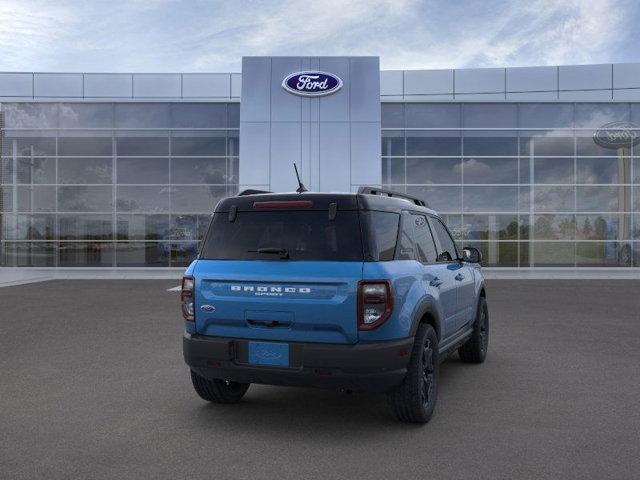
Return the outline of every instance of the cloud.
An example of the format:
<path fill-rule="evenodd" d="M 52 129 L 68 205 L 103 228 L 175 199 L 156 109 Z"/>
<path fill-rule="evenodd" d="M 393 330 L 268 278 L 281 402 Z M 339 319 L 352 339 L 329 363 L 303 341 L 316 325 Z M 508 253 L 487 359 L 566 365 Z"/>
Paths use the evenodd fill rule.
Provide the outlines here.
<path fill-rule="evenodd" d="M 287 2 L 250 0 L 181 2 L 173 0 L 90 2 L 60 0 L 56 2 L 5 0 L 0 6 L 0 70 L 105 71 L 239 71 L 242 55 L 380 55 L 383 69 L 477 67 L 639 61 L 635 47 L 640 40 L 634 28 L 638 21 L 640 7 L 632 0 L 603 0 L 588 2 L 582 0 L 452 1 L 386 0 L 325 0 L 321 2 L 293 0 Z"/>

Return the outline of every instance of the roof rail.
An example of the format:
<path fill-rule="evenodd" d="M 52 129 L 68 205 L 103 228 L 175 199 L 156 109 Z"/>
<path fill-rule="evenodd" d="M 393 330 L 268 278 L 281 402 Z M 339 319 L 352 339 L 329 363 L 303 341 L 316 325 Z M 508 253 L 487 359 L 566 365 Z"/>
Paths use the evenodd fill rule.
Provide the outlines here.
<path fill-rule="evenodd" d="M 243 196 L 261 194 L 269 193 L 273 193 L 274 192 L 252 189 L 246 189 L 242 191 L 236 196 Z"/>
<path fill-rule="evenodd" d="M 425 207 L 429 208 L 428 204 L 423 200 L 416 197 L 412 196 L 402 193 L 383 189 L 375 187 L 365 186 L 361 186 L 358 190 L 357 194 L 364 194 L 377 195 L 404 199 L 410 201 L 416 205 Z"/>

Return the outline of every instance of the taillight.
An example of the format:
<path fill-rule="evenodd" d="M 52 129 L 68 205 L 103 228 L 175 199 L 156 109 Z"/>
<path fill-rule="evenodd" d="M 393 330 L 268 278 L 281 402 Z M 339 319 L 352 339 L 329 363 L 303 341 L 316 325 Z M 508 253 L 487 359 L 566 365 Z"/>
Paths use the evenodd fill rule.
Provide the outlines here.
<path fill-rule="evenodd" d="M 184 319 L 190 321 L 194 321 L 195 317 L 194 316 L 195 307 L 194 300 L 194 291 L 195 281 L 194 277 L 190 276 L 183 276 L 182 280 L 181 297 L 181 304 L 182 312 Z"/>
<path fill-rule="evenodd" d="M 358 328 L 361 330 L 371 330 L 377 328 L 387 320 L 391 315 L 393 308 L 393 300 L 390 282 L 385 280 L 375 280 L 373 281 L 361 281 L 358 285 Z"/>

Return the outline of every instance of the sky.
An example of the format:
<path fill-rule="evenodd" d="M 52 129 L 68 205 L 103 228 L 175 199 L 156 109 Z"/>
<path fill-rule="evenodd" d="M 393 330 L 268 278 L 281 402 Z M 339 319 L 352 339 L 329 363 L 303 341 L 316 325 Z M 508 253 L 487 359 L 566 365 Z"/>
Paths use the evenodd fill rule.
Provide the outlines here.
<path fill-rule="evenodd" d="M 97 72 L 240 72 L 242 55 L 378 55 L 383 69 L 417 69 L 634 62 L 640 61 L 639 2 L 635 0 L 517 0 L 508 1 L 476 0 L 421 1 L 413 0 L 312 0 L 266 1 L 262 0 L 192 1 L 151 0 L 65 1 L 0 0 L 0 71 Z"/>

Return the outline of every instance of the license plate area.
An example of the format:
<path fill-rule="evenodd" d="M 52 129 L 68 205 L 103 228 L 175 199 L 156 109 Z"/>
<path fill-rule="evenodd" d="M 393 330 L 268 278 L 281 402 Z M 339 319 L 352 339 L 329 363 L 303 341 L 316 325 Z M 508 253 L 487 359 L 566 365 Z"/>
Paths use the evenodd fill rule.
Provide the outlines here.
<path fill-rule="evenodd" d="M 289 367 L 289 344 L 284 343 L 250 341 L 248 343 L 248 363 L 252 365 L 260 365 L 284 367 Z"/>

